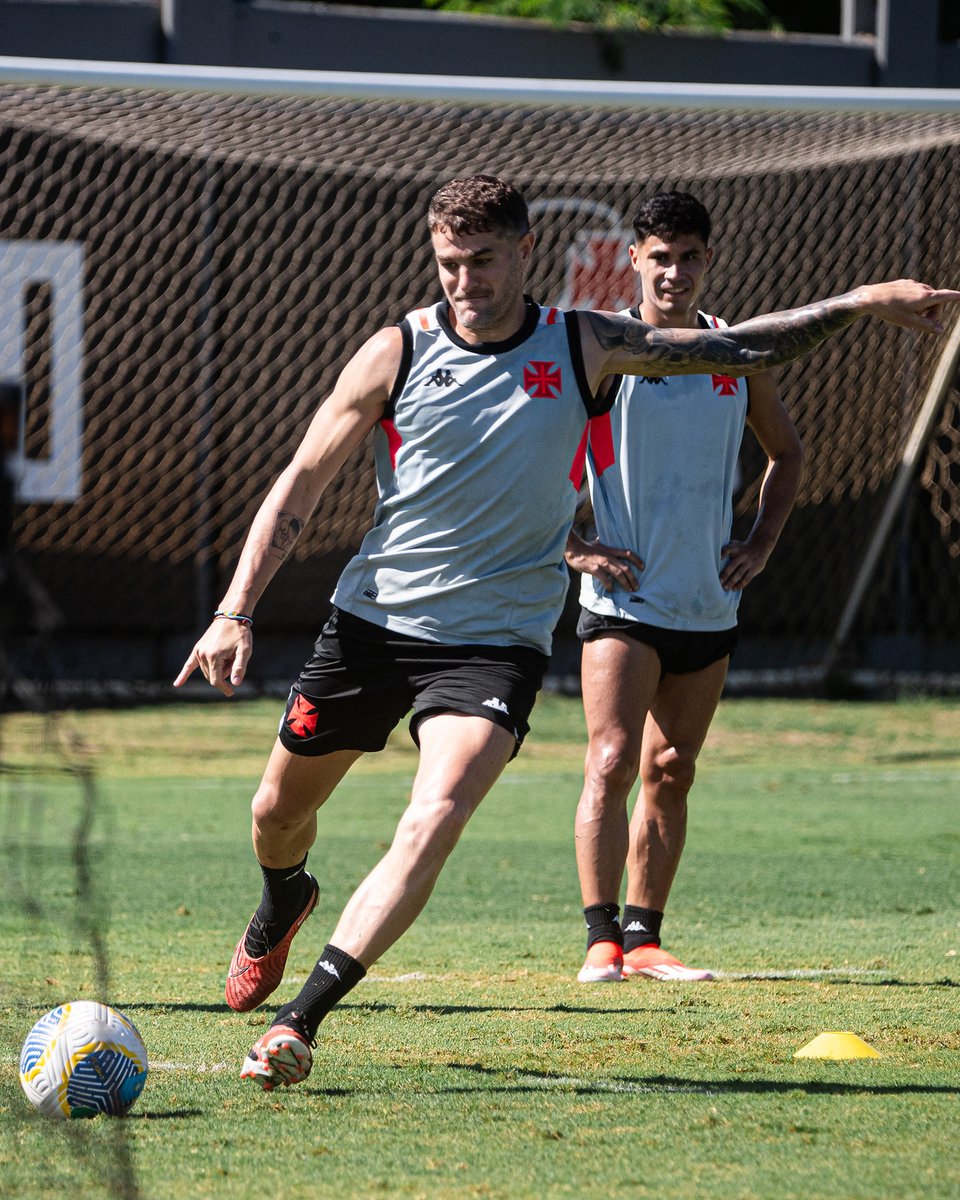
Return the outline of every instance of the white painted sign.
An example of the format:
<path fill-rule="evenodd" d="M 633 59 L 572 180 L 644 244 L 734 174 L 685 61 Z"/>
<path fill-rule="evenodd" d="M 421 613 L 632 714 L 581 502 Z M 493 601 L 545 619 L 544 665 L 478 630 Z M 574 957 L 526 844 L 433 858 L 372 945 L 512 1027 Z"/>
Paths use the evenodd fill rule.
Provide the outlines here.
<path fill-rule="evenodd" d="M 26 458 L 23 448 L 23 422 L 18 449 L 8 462 L 17 484 L 17 499 L 22 502 L 74 501 L 82 492 L 83 272 L 84 265 L 83 246 L 80 242 L 0 241 L 0 381 L 22 386 L 26 351 L 24 290 L 31 284 L 48 284 L 51 292 L 51 360 L 49 386 L 49 424 L 47 432 L 48 455 L 43 458 Z"/>

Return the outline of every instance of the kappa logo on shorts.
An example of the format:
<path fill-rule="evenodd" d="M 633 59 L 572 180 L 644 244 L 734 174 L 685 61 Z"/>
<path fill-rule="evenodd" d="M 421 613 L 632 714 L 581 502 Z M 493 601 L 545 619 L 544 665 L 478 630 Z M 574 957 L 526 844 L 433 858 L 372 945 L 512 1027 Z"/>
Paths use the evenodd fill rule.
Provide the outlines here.
<path fill-rule="evenodd" d="M 285 723 L 287 728 L 293 735 L 304 738 L 315 735 L 318 718 L 318 710 L 299 692 L 287 715 Z"/>
<path fill-rule="evenodd" d="M 491 698 L 482 702 L 482 705 L 488 707 L 495 709 L 509 715 L 509 708 L 503 701 L 498 698 Z"/>

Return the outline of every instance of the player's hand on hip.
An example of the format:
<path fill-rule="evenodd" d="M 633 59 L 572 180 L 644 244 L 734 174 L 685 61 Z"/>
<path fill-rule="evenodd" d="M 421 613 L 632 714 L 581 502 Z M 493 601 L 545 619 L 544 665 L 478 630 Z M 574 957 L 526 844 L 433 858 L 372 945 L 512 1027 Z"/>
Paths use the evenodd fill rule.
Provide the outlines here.
<path fill-rule="evenodd" d="M 719 576 L 722 588 L 726 591 L 741 590 L 764 569 L 772 549 L 763 549 L 746 541 L 730 541 L 721 548 L 721 554 L 725 560 Z"/>
<path fill-rule="evenodd" d="M 599 542 L 588 543 L 578 554 L 567 556 L 567 560 L 573 568 L 582 573 L 593 575 L 607 591 L 634 591 L 640 586 L 636 572 L 645 570 L 645 563 L 630 549 L 609 547 Z"/>
<path fill-rule="evenodd" d="M 233 621 L 215 619 L 192 650 L 172 686 L 179 687 L 199 668 L 208 682 L 225 696 L 232 696 L 235 688 L 243 682 L 252 651 L 252 633 L 249 627 Z"/>
<path fill-rule="evenodd" d="M 919 331 L 939 333 L 943 331 L 942 321 L 945 308 L 960 303 L 960 291 L 948 289 L 937 289 L 913 280 L 903 279 L 880 284 L 868 285 L 862 289 L 864 296 L 864 311 L 897 326 Z"/>

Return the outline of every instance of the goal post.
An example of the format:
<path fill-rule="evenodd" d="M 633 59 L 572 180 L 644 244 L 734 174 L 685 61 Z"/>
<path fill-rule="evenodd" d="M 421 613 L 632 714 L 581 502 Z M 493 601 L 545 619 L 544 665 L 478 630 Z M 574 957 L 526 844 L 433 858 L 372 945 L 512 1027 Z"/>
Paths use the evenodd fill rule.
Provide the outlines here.
<path fill-rule="evenodd" d="M 14 553 L 44 586 L 62 615 L 50 668 L 60 679 L 169 679 L 226 585 L 250 517 L 346 359 L 370 332 L 438 293 L 424 222 L 427 200 L 443 179 L 477 170 L 503 174 L 522 187 L 536 216 L 538 245 L 529 287 L 538 299 L 573 306 L 616 307 L 635 299 L 626 251 L 632 209 L 642 195 L 666 186 L 696 193 L 714 214 L 717 250 L 703 303 L 730 322 L 846 290 L 858 282 L 909 275 L 947 286 L 960 280 L 960 95 L 952 92 L 473 79 L 0 59 L 0 304 L 0 383 L 25 397 L 18 446 L 4 465 L 15 474 Z M 745 592 L 733 685 L 787 687 L 816 677 L 843 627 L 843 668 L 960 673 L 958 402 L 948 385 L 905 484 L 901 464 L 931 385 L 943 344 L 867 320 L 777 374 L 778 385 L 807 445 L 807 470 L 796 509 L 766 570 Z M 370 521 L 375 493 L 368 447 L 353 455 L 258 611 L 259 654 L 253 670 L 262 683 L 295 672 L 320 623 L 334 580 Z M 885 536 L 852 620 L 843 617 L 857 568 L 898 487 L 899 539 Z M 737 531 L 750 525 L 764 460 L 747 435 L 736 502 Z M 29 613 L 15 605 L 9 619 L 18 671 L 32 672 Z M 571 638 L 573 598 L 558 630 L 560 647 Z"/>

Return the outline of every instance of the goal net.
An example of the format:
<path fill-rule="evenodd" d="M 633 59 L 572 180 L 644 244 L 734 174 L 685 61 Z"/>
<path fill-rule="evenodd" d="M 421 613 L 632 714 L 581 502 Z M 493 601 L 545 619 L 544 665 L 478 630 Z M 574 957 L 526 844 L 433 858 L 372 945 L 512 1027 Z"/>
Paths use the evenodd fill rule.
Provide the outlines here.
<path fill-rule="evenodd" d="M 663 187 L 692 191 L 713 211 L 717 251 L 703 305 L 731 321 L 847 290 L 855 283 L 909 275 L 941 286 L 960 283 L 960 105 L 880 108 L 801 97 L 627 95 L 474 94 L 424 83 L 422 95 L 325 91 L 320 75 L 261 89 L 244 74 L 105 79 L 9 72 L 0 64 L 0 387 L 19 401 L 19 429 L 4 464 L 16 487 L 9 552 L 59 615 L 47 664 L 33 652 L 30 588 L 17 587 L 7 600 L 15 671 L 72 677 L 169 679 L 222 593 L 257 502 L 288 457 L 346 359 L 371 332 L 439 293 L 423 220 L 428 198 L 441 181 L 480 170 L 510 177 L 531 201 L 539 238 L 530 290 L 539 299 L 571 306 L 618 307 L 636 298 L 627 253 L 631 212 L 642 195 Z M 806 472 L 796 509 L 765 572 L 743 594 L 740 678 L 791 684 L 823 669 L 901 671 L 932 681 L 960 671 L 960 398 L 951 375 L 933 398 L 929 389 L 947 344 L 866 320 L 776 376 L 806 445 Z M 295 670 L 317 630 L 336 576 L 368 527 L 374 501 L 373 461 L 366 446 L 349 461 L 259 609 L 255 679 Z M 736 502 L 738 533 L 750 527 L 764 458 L 747 433 Z M 927 412 L 914 468 L 894 496 L 905 447 Z M 573 629 L 573 595 L 559 629 L 560 663 Z M 870 564 L 864 558 L 882 521 L 886 530 Z"/>

